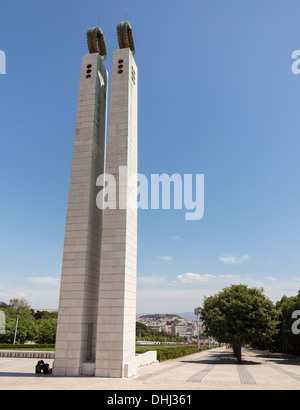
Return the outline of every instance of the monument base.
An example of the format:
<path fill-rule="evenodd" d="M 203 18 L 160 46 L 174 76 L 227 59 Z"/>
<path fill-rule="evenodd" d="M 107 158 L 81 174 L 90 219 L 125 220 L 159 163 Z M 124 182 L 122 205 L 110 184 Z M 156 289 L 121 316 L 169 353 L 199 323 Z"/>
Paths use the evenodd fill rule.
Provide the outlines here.
<path fill-rule="evenodd" d="M 138 369 L 139 367 L 149 365 L 157 362 L 157 351 L 149 351 L 142 354 L 136 355 L 134 359 L 129 362 L 124 364 L 123 375 L 115 375 L 116 378 L 131 378 L 137 376 Z M 73 376 L 71 377 L 77 376 L 81 376 L 85 377 L 85 376 L 108 377 L 112 377 L 112 375 L 108 376 L 99 374 L 95 374 L 95 362 L 90 361 L 86 362 L 82 362 L 81 371 L 80 375 L 74 371 L 70 371 L 66 374 L 65 372 L 55 371 L 55 367 L 53 367 L 53 372 L 54 376 L 68 377 Z"/>
<path fill-rule="evenodd" d="M 157 352 L 155 351 L 149 351 L 142 354 L 137 355 L 134 360 L 124 365 L 124 377 L 127 378 L 135 377 L 137 375 L 137 371 L 138 367 L 139 367 L 152 364 L 157 362 Z"/>

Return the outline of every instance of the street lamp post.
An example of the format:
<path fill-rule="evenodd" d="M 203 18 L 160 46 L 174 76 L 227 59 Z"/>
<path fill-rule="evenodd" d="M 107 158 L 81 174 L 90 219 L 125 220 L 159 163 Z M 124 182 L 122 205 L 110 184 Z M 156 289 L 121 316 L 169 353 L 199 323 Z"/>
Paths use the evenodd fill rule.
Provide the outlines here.
<path fill-rule="evenodd" d="M 199 332 L 199 316 L 198 307 L 194 308 L 194 314 L 196 315 L 197 319 L 197 340 L 198 352 L 200 351 L 200 347 Z"/>
<path fill-rule="evenodd" d="M 17 332 L 18 324 L 19 317 L 21 309 L 19 308 L 17 308 L 17 317 L 15 330 L 13 343 L 15 346 Z"/>

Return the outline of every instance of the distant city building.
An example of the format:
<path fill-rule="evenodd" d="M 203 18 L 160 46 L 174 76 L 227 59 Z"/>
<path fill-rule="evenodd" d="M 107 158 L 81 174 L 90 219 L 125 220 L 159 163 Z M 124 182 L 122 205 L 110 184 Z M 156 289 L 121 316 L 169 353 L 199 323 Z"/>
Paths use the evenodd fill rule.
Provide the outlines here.
<path fill-rule="evenodd" d="M 173 325 L 171 328 L 171 334 L 175 336 L 185 337 L 187 336 L 187 332 L 186 329 L 187 329 L 185 325 Z"/>
<path fill-rule="evenodd" d="M 175 336 L 185 337 L 189 340 L 197 338 L 197 325 L 196 321 L 189 319 L 184 318 L 177 315 L 167 314 L 156 314 L 154 315 L 144 315 L 137 318 L 137 322 L 142 323 L 146 325 L 150 328 L 157 331 L 170 333 Z M 201 323 L 198 331 L 201 333 Z"/>
<path fill-rule="evenodd" d="M 158 325 L 154 324 L 149 324 L 148 327 L 154 330 L 161 332 L 163 331 L 163 326 Z"/>

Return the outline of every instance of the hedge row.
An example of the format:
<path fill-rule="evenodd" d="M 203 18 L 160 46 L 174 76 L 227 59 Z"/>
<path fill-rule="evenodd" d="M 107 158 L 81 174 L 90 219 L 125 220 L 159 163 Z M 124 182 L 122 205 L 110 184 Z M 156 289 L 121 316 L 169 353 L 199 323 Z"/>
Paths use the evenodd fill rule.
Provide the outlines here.
<path fill-rule="evenodd" d="M 176 345 L 178 346 L 169 346 L 171 347 L 163 346 L 137 346 L 136 349 L 136 353 L 143 353 L 150 350 L 154 350 L 157 351 L 157 360 L 159 361 L 163 361 L 176 358 L 181 357 L 192 354 L 198 352 L 198 350 L 197 346 L 181 346 Z M 203 346 L 202 348 L 201 346 L 201 350 L 203 350 Z M 204 347 L 205 350 L 207 348 L 205 347 Z"/>
<path fill-rule="evenodd" d="M 184 347 L 171 348 L 167 349 L 157 350 L 157 360 L 161 362 L 167 360 L 185 356 L 188 355 L 198 352 L 198 350 L 197 346 L 192 346 L 186 347 L 182 346 Z"/>
<path fill-rule="evenodd" d="M 14 344 L 16 345 L 10 344 L 0 344 L 0 350 L 11 349 L 15 349 L 19 350 L 26 349 L 24 350 L 31 349 L 37 349 L 44 348 L 42 349 L 49 348 L 55 348 L 55 344 Z"/>

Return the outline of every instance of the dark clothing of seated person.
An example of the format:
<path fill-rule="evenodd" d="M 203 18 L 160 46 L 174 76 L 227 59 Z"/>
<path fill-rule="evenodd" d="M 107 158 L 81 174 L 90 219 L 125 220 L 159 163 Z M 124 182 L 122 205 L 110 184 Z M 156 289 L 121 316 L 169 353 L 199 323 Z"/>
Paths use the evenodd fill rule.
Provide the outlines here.
<path fill-rule="evenodd" d="M 47 374 L 52 373 L 52 369 L 50 369 L 50 367 L 48 363 L 44 363 L 42 366 L 41 370 L 42 370 L 44 374 Z"/>
<path fill-rule="evenodd" d="M 35 368 L 35 372 L 38 373 L 48 374 L 52 373 L 52 369 L 50 367 L 48 363 L 44 363 L 44 361 L 43 360 L 39 360 Z"/>
<path fill-rule="evenodd" d="M 38 361 L 38 362 L 35 368 L 35 373 L 41 373 L 42 371 L 42 366 L 44 365 L 44 361 L 42 360 Z"/>

